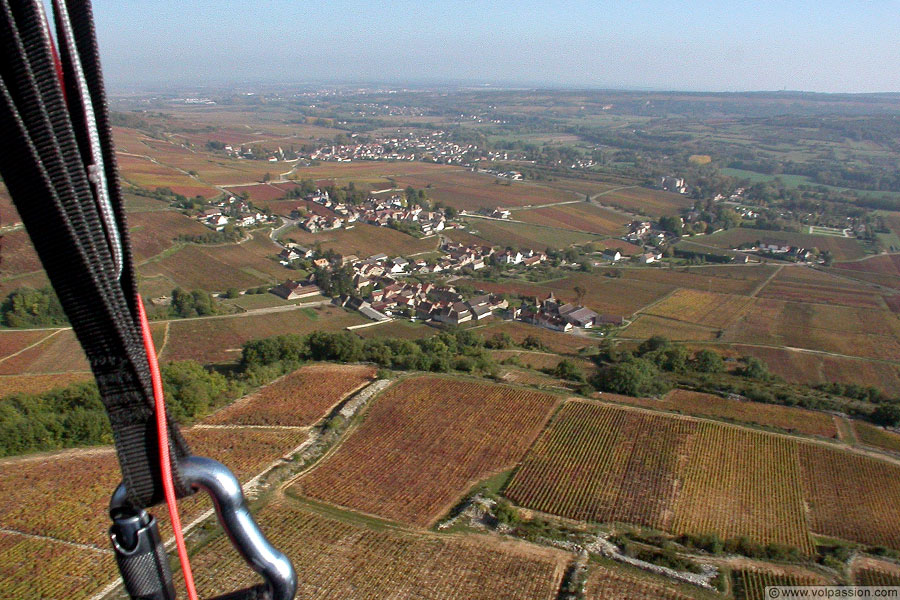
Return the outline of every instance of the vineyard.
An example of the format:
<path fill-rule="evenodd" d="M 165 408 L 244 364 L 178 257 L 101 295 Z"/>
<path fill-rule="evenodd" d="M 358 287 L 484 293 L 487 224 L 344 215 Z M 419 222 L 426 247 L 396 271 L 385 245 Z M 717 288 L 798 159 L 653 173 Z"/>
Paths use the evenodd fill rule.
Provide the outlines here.
<path fill-rule="evenodd" d="M 67 328 L 45 337 L 40 343 L 0 362 L 0 375 L 18 375 L 26 373 L 52 373 L 70 371 L 80 371 L 85 372 L 90 370 L 87 360 L 73 331 Z M 163 327 L 157 323 L 156 328 Z"/>
<path fill-rule="evenodd" d="M 95 551 L 41 539 L 0 532 L 0 597 L 19 600 L 36 600 L 55 599 L 78 600 L 89 598 L 118 573 L 111 551 Z"/>
<path fill-rule="evenodd" d="M 751 311 L 746 312 L 740 319 L 725 331 L 721 340 L 731 342 L 796 347 L 875 359 L 900 360 L 900 322 L 895 315 L 886 310 L 788 302 L 759 297 Z"/>
<path fill-rule="evenodd" d="M 3 260 L 2 265 L 3 278 L 41 270 L 42 266 L 39 258 L 31 243 L 27 233 L 23 230 L 5 232 L 2 237 Z"/>
<path fill-rule="evenodd" d="M 481 238 L 483 244 L 515 247 L 520 248 L 529 248 L 539 252 L 545 250 L 549 247 L 563 248 L 596 240 L 595 234 L 585 233 L 568 229 L 558 229 L 527 223 L 471 218 L 466 221 L 468 230 Z"/>
<path fill-rule="evenodd" d="M 650 579 L 647 575 L 632 575 L 621 569 L 604 568 L 598 565 L 591 566 L 589 577 L 585 586 L 584 600 L 645 600 L 649 599 L 658 600 L 680 600 L 711 599 L 717 596 L 711 592 L 704 592 L 695 588 L 691 589 L 687 586 L 677 586 L 671 582 L 667 584 Z"/>
<path fill-rule="evenodd" d="M 140 262 L 157 255 L 171 247 L 175 244 L 175 239 L 180 235 L 201 235 L 209 233 L 209 229 L 199 222 L 178 212 L 169 210 L 161 211 L 160 210 L 144 212 L 128 214 L 129 235 L 136 261 Z"/>
<path fill-rule="evenodd" d="M 623 280 L 633 279 L 663 284 L 679 288 L 685 288 L 707 292 L 713 290 L 717 293 L 741 295 L 749 294 L 772 274 L 775 267 L 768 265 L 754 265 L 737 268 L 731 266 L 717 266 L 685 267 L 677 269 L 659 268 L 622 269 Z"/>
<path fill-rule="evenodd" d="M 807 268 L 788 267 L 781 270 L 775 278 L 759 292 L 759 297 L 773 298 L 787 301 L 832 304 L 855 307 L 881 309 L 886 306 L 875 288 L 856 282 L 820 271 Z"/>
<path fill-rule="evenodd" d="M 837 437 L 837 430 L 832 416 L 822 412 L 778 405 L 722 398 L 714 395 L 677 389 L 670 392 L 661 400 L 651 399 L 628 399 L 627 403 L 664 410 L 675 411 L 697 416 L 716 418 L 780 428 L 792 432 L 829 438 Z"/>
<path fill-rule="evenodd" d="M 53 333 L 53 331 L 43 330 L 0 330 L 0 362 L 4 361 L 11 355 L 20 352 L 26 348 L 41 341 Z"/>
<path fill-rule="evenodd" d="M 742 244 L 754 244 L 761 239 L 779 241 L 794 246 L 806 248 L 817 248 L 821 251 L 829 251 L 835 259 L 839 261 L 856 259 L 865 256 L 865 247 L 854 238 L 814 235 L 793 232 L 761 230 L 738 227 L 703 237 L 703 243 L 722 248 L 735 248 Z"/>
<path fill-rule="evenodd" d="M 723 539 L 745 536 L 760 543 L 777 543 L 798 548 L 809 556 L 815 551 L 808 532 L 800 481 L 800 468 L 796 441 L 786 438 L 725 425 L 705 422 L 698 424 L 698 434 L 690 439 L 685 451 L 689 458 L 681 473 L 683 487 L 675 504 L 672 530 L 677 533 L 703 534 L 716 533 Z"/>
<path fill-rule="evenodd" d="M 871 385 L 883 391 L 891 393 L 900 386 L 900 369 L 894 364 L 879 361 L 848 358 L 800 351 L 783 348 L 767 348 L 751 346 L 733 345 L 732 348 L 742 355 L 759 357 L 769 368 L 772 373 L 782 377 L 788 382 L 815 383 L 831 382 L 854 383 L 865 386 Z"/>
<path fill-rule="evenodd" d="M 661 529 L 668 529 L 672 505 L 678 489 L 677 471 L 688 437 L 696 431 L 697 423 L 639 411 L 632 411 L 582 402 L 570 402 L 565 405 L 548 429 L 528 454 L 505 492 L 511 500 L 524 506 L 574 519 L 599 522 L 618 521 L 637 523 Z"/>
<path fill-rule="evenodd" d="M 312 247 L 320 243 L 323 251 L 329 249 L 345 256 L 353 254 L 362 258 L 381 252 L 402 256 L 435 250 L 437 246 L 437 239 L 433 237 L 420 239 L 388 227 L 380 227 L 364 223 L 358 223 L 351 229 L 333 230 L 311 233 L 297 229 L 291 231 L 288 238 L 302 245 Z"/>
<path fill-rule="evenodd" d="M 303 334 L 318 330 L 338 330 L 350 325 L 360 324 L 368 321 L 358 313 L 351 313 L 333 306 L 322 306 L 315 309 L 300 309 L 268 314 L 189 320 L 171 321 L 169 341 L 162 355 L 163 361 L 194 360 L 203 363 L 228 362 L 240 359 L 242 344 L 248 340 L 287 333 Z"/>
<path fill-rule="evenodd" d="M 0 471 L 0 527 L 32 534 L 48 536 L 65 541 L 94 545 L 100 548 L 108 548 L 106 533 L 109 526 L 107 508 L 110 495 L 122 478 L 112 448 L 96 448 L 61 452 L 54 455 L 5 460 Z M 195 429 L 185 432 L 192 450 L 197 455 L 210 457 L 225 463 L 244 482 L 307 439 L 305 432 L 288 430 Z M 208 501 L 192 498 L 181 503 L 184 522 L 189 522 L 209 506 Z M 162 510 L 155 512 L 163 525 L 166 520 Z"/>
<path fill-rule="evenodd" d="M 889 572 L 875 569 L 865 568 L 857 571 L 855 575 L 855 584 L 862 586 L 900 586 L 900 572 Z"/>
<path fill-rule="evenodd" d="M 496 334 L 501 333 L 508 334 L 516 344 L 520 344 L 528 337 L 538 340 L 548 351 L 560 354 L 574 354 L 591 344 L 590 339 L 549 330 L 545 328 L 532 326 L 519 321 L 507 321 L 499 322 L 495 321 L 477 331 L 487 339 Z"/>
<path fill-rule="evenodd" d="M 370 600 L 374 598 L 431 598 L 445 600 L 549 600 L 556 597 L 567 555 L 560 551 L 507 542 L 488 544 L 487 539 L 412 534 L 389 528 L 376 531 L 323 517 L 286 502 L 267 506 L 257 513 L 257 519 L 270 540 L 290 557 L 298 571 L 298 598 L 313 600 Z M 209 597 L 243 587 L 254 581 L 254 576 L 233 551 L 226 537 L 222 536 L 191 557 L 200 596 Z"/>
<path fill-rule="evenodd" d="M 735 600 L 769 600 L 769 596 L 764 593 L 767 586 L 802 586 L 825 585 L 825 581 L 816 576 L 785 573 L 776 574 L 752 569 L 745 569 L 732 572 Z"/>
<path fill-rule="evenodd" d="M 327 460 L 297 482 L 293 489 L 311 497 L 401 522 L 427 526 L 447 511 L 471 485 L 517 462 L 537 435 L 558 402 L 555 396 L 503 386 L 432 377 L 418 377 L 405 380 L 387 389 L 370 408 L 365 421 Z"/>
<path fill-rule="evenodd" d="M 684 289 L 679 289 L 663 301 L 646 310 L 646 314 L 667 318 L 717 329 L 725 329 L 753 307 L 754 299 L 747 297 Z"/>
<path fill-rule="evenodd" d="M 68 373 L 29 375 L 0 375 L 0 398 L 17 393 L 38 393 L 80 382 L 93 380 L 91 372 L 66 372 Z"/>
<path fill-rule="evenodd" d="M 216 424 L 249 425 L 304 426 L 312 425 L 328 413 L 330 409 L 348 395 L 371 381 L 374 376 L 374 369 L 366 366 L 344 366 L 323 364 L 306 366 L 287 375 L 266 386 L 257 392 L 238 401 L 207 419 L 207 423 Z"/>
<path fill-rule="evenodd" d="M 812 532 L 863 543 L 900 549 L 900 466 L 865 456 L 810 444 L 800 444 L 800 452 L 803 490 L 809 511 Z"/>
<path fill-rule="evenodd" d="M 588 203 L 584 202 L 517 211 L 513 214 L 515 219 L 535 224 L 607 235 L 621 235 L 624 230 L 624 226 L 629 222 L 628 216 L 617 212 Z"/>
<path fill-rule="evenodd" d="M 716 340 L 720 332 L 716 329 L 704 326 L 646 314 L 640 314 L 623 332 L 623 337 L 640 340 L 649 338 L 659 334 L 670 340 L 677 341 L 704 342 Z"/>
<path fill-rule="evenodd" d="M 854 421 L 853 425 L 856 435 L 861 443 L 878 448 L 895 452 L 900 454 L 900 434 L 890 432 L 878 427 L 859 421 Z"/>

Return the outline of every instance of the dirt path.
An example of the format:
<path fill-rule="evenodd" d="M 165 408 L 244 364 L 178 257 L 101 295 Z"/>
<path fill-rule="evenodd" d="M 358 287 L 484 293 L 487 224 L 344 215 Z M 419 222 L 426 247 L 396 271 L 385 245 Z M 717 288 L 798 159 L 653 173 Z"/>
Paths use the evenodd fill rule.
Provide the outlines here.
<path fill-rule="evenodd" d="M 41 344 L 50 338 L 56 335 L 65 329 L 69 328 L 52 328 L 53 332 L 48 335 L 43 337 L 36 342 L 14 353 L 0 359 L 0 363 L 2 363 L 9 359 L 19 355 L 28 350 L 37 346 Z M 42 330 L 50 330 L 52 329 L 39 329 Z"/>
<path fill-rule="evenodd" d="M 779 265 L 773 273 L 756 287 L 749 295 L 749 297 L 753 298 L 757 297 L 757 294 L 777 276 L 786 265 Z"/>

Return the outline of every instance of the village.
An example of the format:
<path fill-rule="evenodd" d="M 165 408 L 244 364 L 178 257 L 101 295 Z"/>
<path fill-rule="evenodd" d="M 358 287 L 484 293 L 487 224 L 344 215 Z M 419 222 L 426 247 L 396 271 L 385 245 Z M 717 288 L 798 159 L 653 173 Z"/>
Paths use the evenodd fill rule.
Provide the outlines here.
<path fill-rule="evenodd" d="M 218 148 L 231 158 L 296 163 L 303 161 L 350 162 L 356 160 L 412 161 L 425 160 L 446 164 L 461 164 L 468 165 L 479 147 L 472 144 L 458 144 L 449 140 L 449 134 L 441 129 L 427 132 L 402 134 L 398 132 L 396 136 L 358 139 L 359 133 L 350 134 L 348 139 L 332 144 L 297 149 L 291 148 L 286 150 L 280 146 L 274 149 L 268 149 L 261 146 L 249 145 L 244 146 L 225 144 Z"/>

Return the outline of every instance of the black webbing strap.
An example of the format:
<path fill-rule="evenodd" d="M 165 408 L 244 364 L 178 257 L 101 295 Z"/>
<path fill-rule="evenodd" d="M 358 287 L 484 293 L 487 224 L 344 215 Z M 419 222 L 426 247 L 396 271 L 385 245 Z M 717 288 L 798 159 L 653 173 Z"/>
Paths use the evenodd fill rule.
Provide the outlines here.
<path fill-rule="evenodd" d="M 136 308 L 138 299 L 123 204 L 119 186 L 89 2 L 85 0 L 69 0 L 66 4 L 75 35 L 77 52 L 89 89 L 102 151 L 100 157 L 91 157 L 88 124 L 78 90 L 67 74 L 65 96 L 57 78 L 49 33 L 39 0 L 0 0 L 0 167 L 1 175 L 75 332 L 88 357 L 111 422 L 128 500 L 137 509 L 151 506 L 163 500 L 153 405 L 152 386 Z M 116 230 L 122 248 L 120 264 L 116 264 L 109 231 L 105 231 L 102 211 L 88 175 L 88 166 L 102 158 Z M 177 470 L 177 459 L 188 455 L 187 447 L 170 417 L 170 445 L 178 496 L 191 493 L 183 484 Z M 60 55 L 64 73 L 72 73 L 74 55 L 62 46 Z"/>

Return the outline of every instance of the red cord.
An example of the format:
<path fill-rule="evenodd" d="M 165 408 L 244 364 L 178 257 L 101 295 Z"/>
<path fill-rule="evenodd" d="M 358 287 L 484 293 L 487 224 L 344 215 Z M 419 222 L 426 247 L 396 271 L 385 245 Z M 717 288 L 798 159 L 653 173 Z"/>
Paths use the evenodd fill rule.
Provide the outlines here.
<path fill-rule="evenodd" d="M 190 600 L 198 600 L 189 559 L 184 540 L 175 492 L 169 452 L 168 435 L 163 387 L 154 344 L 142 299 L 138 295 L 137 300 L 138 312 L 145 350 L 147 355 L 153 388 L 159 445 L 160 462 L 164 491 L 185 583 L 186 590 Z"/>

